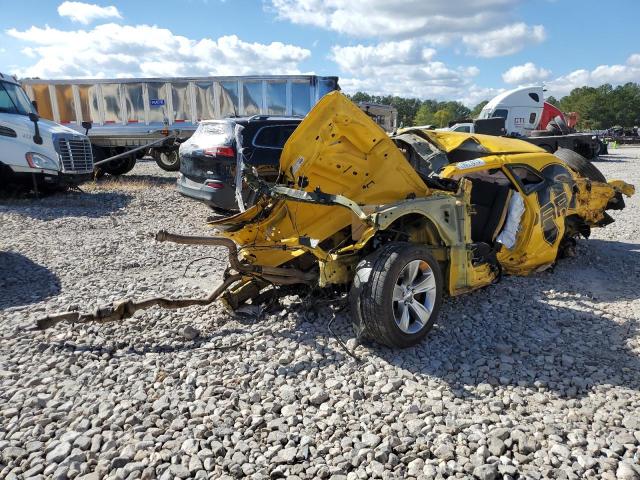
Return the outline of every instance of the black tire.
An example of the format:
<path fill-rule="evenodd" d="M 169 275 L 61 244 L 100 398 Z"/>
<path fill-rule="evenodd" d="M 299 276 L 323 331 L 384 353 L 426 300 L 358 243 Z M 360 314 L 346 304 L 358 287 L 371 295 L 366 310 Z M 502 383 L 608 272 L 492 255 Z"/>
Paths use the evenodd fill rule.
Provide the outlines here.
<path fill-rule="evenodd" d="M 580 154 L 572 150 L 564 148 L 560 148 L 553 154 L 567 164 L 571 168 L 582 176 L 593 181 L 602 182 L 606 183 L 606 178 L 593 164 Z"/>
<path fill-rule="evenodd" d="M 120 158 L 96 167 L 96 177 L 100 178 L 105 173 L 115 176 L 126 174 L 134 168 L 137 160 L 135 154 L 132 154 L 131 156 Z M 126 149 L 122 147 L 115 148 L 99 147 L 93 146 L 94 161 L 98 162 L 108 158 L 125 152 Z"/>
<path fill-rule="evenodd" d="M 131 171 L 135 166 L 136 162 L 136 158 L 126 157 L 122 159 L 118 159 L 103 165 L 101 167 L 105 172 L 111 175 L 116 176 L 123 175 Z"/>
<path fill-rule="evenodd" d="M 415 345 L 423 339 L 431 329 L 438 315 L 442 299 L 442 274 L 438 263 L 425 246 L 399 242 L 387 244 L 358 263 L 350 297 L 354 327 L 357 335 L 391 347 L 404 348 Z M 411 287 L 428 281 L 431 285 L 428 292 L 421 292 L 414 294 L 406 289 L 404 300 L 394 300 L 394 291 L 404 288 L 402 281 Z M 416 278 L 406 278 L 406 273 L 411 264 L 416 265 Z M 404 329 L 400 328 L 401 319 L 396 320 L 400 312 L 406 312 L 407 322 Z M 418 321 L 420 317 L 418 311 L 423 312 L 422 321 Z M 424 304 L 431 306 L 430 312 L 428 307 L 424 309 Z"/>
<path fill-rule="evenodd" d="M 180 163 L 179 154 L 177 149 L 173 149 L 171 150 L 155 150 L 151 153 L 154 159 L 159 167 L 166 171 L 178 171 L 180 167 Z"/>

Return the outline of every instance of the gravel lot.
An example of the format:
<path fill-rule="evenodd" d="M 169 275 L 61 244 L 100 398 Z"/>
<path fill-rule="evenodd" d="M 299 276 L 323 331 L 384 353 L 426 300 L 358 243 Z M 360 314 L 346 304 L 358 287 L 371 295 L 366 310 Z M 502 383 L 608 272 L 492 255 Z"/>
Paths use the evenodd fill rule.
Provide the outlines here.
<path fill-rule="evenodd" d="M 331 305 L 286 298 L 278 312 L 257 319 L 230 316 L 219 304 L 172 312 L 153 308 L 120 325 L 94 325 L 76 329 L 64 324 L 45 332 L 27 332 L 36 317 L 74 305 L 86 310 L 122 297 L 142 297 L 157 293 L 199 294 L 218 282 L 226 262 L 224 249 L 156 244 L 151 235 L 161 228 L 184 234 L 204 234 L 208 208 L 176 194 L 173 175 L 161 171 L 152 163 L 142 163 L 120 182 L 85 186 L 85 193 L 0 202 L 0 478 L 166 479 L 177 478 L 469 478 L 597 478 L 640 479 L 640 194 L 629 200 L 625 211 L 612 213 L 617 223 L 594 231 L 591 240 L 579 242 L 579 257 L 560 262 L 554 270 L 526 278 L 506 277 L 500 284 L 444 303 L 439 323 L 419 347 L 400 351 L 374 346 L 357 346 L 361 364 L 348 357 L 327 330 Z M 610 178 L 620 178 L 640 186 L 640 148 L 621 148 L 596 165 Z M 346 312 L 338 313 L 333 329 L 345 340 L 353 336 Z M 186 270 L 188 262 L 205 256 Z"/>

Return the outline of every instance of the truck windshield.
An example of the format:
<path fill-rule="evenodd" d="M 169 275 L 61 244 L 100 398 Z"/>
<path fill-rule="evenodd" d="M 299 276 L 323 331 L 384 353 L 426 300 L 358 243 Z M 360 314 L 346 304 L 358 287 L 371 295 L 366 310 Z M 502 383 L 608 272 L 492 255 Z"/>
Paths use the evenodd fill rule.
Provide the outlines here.
<path fill-rule="evenodd" d="M 21 86 L 8 82 L 0 81 L 0 112 L 14 114 L 27 115 L 30 113 L 36 113 L 29 99 L 24 91 L 19 87 Z"/>

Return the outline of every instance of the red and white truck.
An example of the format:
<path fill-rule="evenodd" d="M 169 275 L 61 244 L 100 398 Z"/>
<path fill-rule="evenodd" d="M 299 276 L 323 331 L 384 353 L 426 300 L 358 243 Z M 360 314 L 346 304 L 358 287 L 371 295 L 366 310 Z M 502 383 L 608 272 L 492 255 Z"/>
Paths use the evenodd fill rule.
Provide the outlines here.
<path fill-rule="evenodd" d="M 579 116 L 574 113 L 565 114 L 556 107 L 544 100 L 544 91 L 542 86 L 517 88 L 500 94 L 492 99 L 481 111 L 476 121 L 455 123 L 447 130 L 477 133 L 487 133 L 500 134 L 517 137 L 541 147 L 552 153 L 559 148 L 564 148 L 572 150 L 589 159 L 596 157 L 601 151 L 602 144 L 596 135 L 589 133 L 579 133 L 574 130 Z M 496 133 L 496 119 L 504 119 L 504 124 L 500 121 L 500 127 Z"/>

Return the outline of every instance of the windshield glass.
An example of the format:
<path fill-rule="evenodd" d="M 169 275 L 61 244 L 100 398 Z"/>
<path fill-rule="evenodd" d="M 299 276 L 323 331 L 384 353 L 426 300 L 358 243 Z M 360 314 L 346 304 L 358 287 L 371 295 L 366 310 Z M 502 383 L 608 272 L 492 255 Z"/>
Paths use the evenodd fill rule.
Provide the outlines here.
<path fill-rule="evenodd" d="M 222 145 L 230 145 L 233 139 L 233 134 L 234 134 L 232 125 L 227 122 L 208 122 L 206 123 L 200 123 L 192 138 L 202 147 Z"/>
<path fill-rule="evenodd" d="M 27 115 L 30 113 L 36 113 L 29 99 L 24 91 L 16 84 L 5 82 L 0 82 L 0 112 Z"/>

